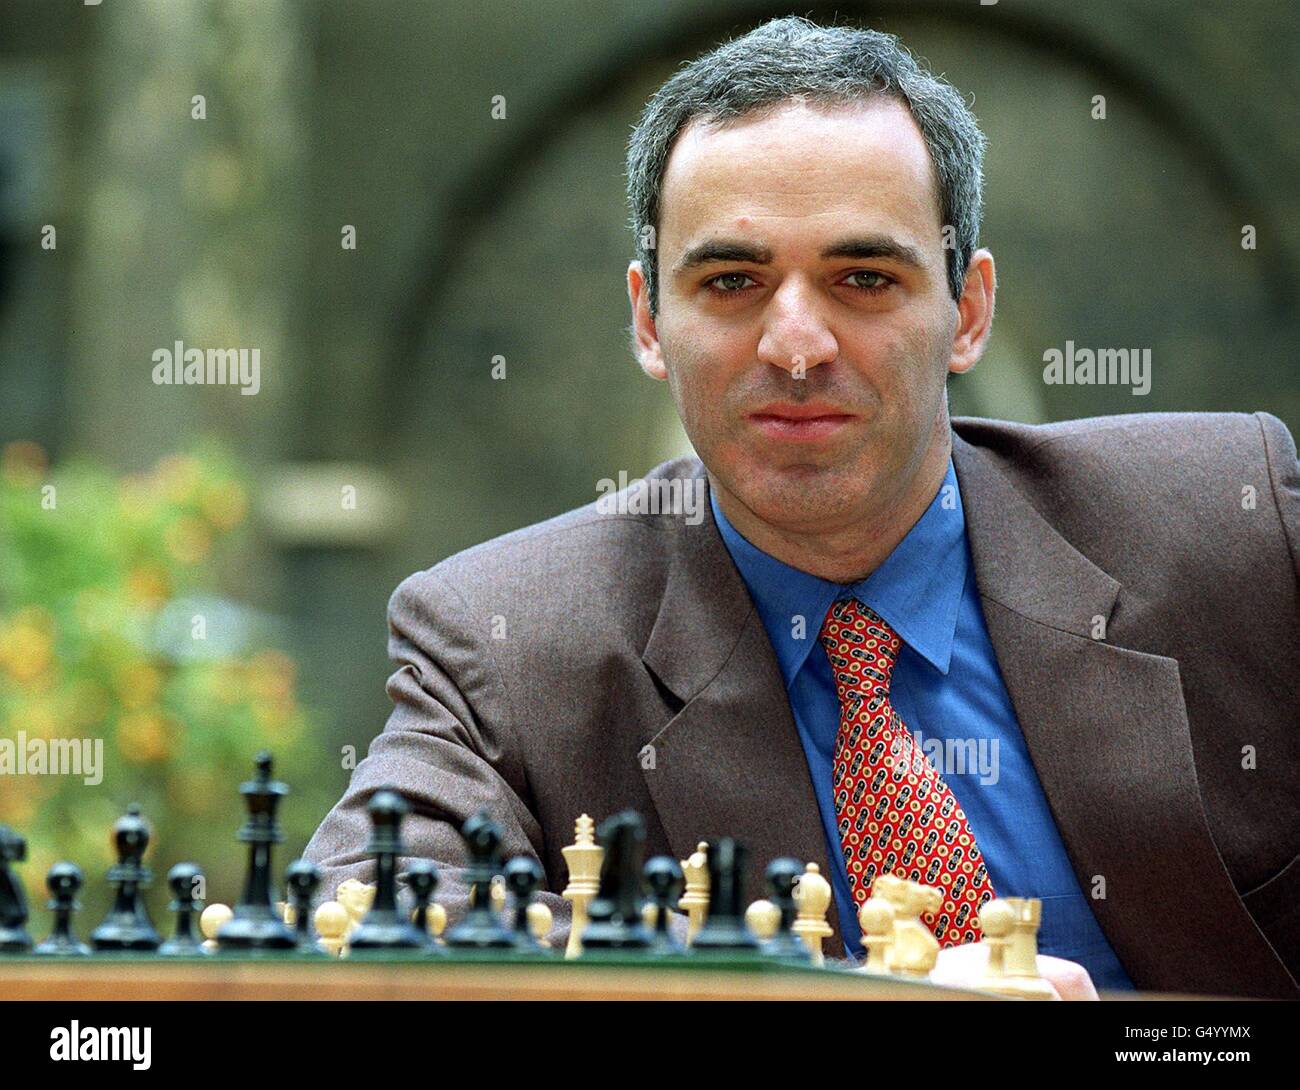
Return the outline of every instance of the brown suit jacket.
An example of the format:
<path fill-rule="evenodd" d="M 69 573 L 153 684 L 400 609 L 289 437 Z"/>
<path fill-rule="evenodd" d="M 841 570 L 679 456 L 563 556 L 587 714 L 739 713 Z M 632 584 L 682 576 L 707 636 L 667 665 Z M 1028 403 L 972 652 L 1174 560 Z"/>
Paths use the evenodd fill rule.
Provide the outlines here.
<path fill-rule="evenodd" d="M 1023 733 L 1082 889 L 1106 894 L 1092 903 L 1099 923 L 1137 987 L 1147 990 L 1296 997 L 1300 968 L 1300 636 L 1297 568 L 1300 480 L 1294 441 L 1279 420 L 1261 414 L 1132 414 L 1038 426 L 968 418 L 953 419 L 953 454 L 988 632 Z M 389 604 L 392 715 L 307 850 L 326 870 L 327 891 L 348 876 L 370 880 L 365 803 L 376 787 L 395 783 L 414 804 L 406 829 L 409 851 L 441 865 L 440 896 L 455 920 L 465 904 L 464 852 L 455 829 L 485 805 L 504 828 L 506 853 L 531 853 L 543 863 L 561 935 L 568 923 L 562 848 L 573 840 L 575 817 L 634 807 L 647 819 L 647 851 L 685 858 L 699 839 L 732 834 L 750 847 L 747 894 L 759 897 L 762 868 L 778 854 L 827 865 L 826 848 L 807 766 L 771 645 L 708 509 L 694 526 L 681 514 L 601 514 L 594 504 L 470 549 L 402 582 Z M 704 477 L 699 460 L 681 459 L 656 467 L 650 477 Z M 830 952 L 843 955 L 835 910 Z"/>

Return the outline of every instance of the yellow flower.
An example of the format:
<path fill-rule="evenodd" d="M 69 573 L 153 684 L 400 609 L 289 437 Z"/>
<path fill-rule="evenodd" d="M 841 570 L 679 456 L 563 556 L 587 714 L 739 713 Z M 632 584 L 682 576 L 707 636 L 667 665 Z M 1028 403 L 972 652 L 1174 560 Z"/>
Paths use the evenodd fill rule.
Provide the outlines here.
<path fill-rule="evenodd" d="M 155 709 L 126 713 L 118 719 L 116 735 L 118 750 L 123 758 L 133 763 L 144 764 L 165 760 L 171 754 L 179 727 Z"/>
<path fill-rule="evenodd" d="M 138 603 L 154 608 L 161 606 L 170 596 L 171 589 L 167 574 L 161 567 L 151 564 L 143 564 L 131 570 L 127 579 L 127 588 L 129 596 Z"/>
<path fill-rule="evenodd" d="M 118 481 L 118 498 L 120 507 L 124 515 L 131 517 L 146 518 L 157 511 L 160 498 L 155 489 L 154 483 L 148 475 L 136 473 L 125 476 Z"/>
<path fill-rule="evenodd" d="M 246 515 L 248 506 L 248 496 L 244 489 L 232 480 L 212 484 L 203 490 L 200 499 L 200 508 L 203 515 L 212 526 L 220 531 L 229 531 L 241 523 Z"/>
<path fill-rule="evenodd" d="M 254 717 L 260 728 L 266 733 L 278 736 L 280 740 L 290 740 L 297 733 L 295 720 L 297 713 L 297 706 L 293 700 L 278 700 L 254 705 L 253 710 Z"/>
<path fill-rule="evenodd" d="M 264 650 L 251 657 L 248 666 L 249 688 L 256 698 L 267 701 L 285 700 L 292 697 L 296 668 L 294 661 L 282 652 L 274 650 Z"/>
<path fill-rule="evenodd" d="M 8 720 L 9 731 L 14 734 L 21 730 L 30 738 L 50 738 L 57 732 L 59 725 L 59 716 L 53 701 L 48 698 L 26 700 L 16 706 L 10 714 Z"/>
<path fill-rule="evenodd" d="M 20 682 L 29 682 L 45 671 L 52 663 L 54 646 L 54 626 L 51 618 L 41 610 L 30 609 L 22 611 L 0 635 L 0 666 Z"/>
<path fill-rule="evenodd" d="M 176 454 L 168 456 L 160 460 L 156 468 L 157 478 L 167 500 L 173 503 L 184 503 L 192 499 L 200 481 L 200 468 L 198 463 L 192 456 Z"/>
<path fill-rule="evenodd" d="M 5 776 L 3 783 L 3 788 L 0 792 L 0 824 L 5 824 L 21 828 L 29 824 L 34 813 L 36 801 L 28 787 L 38 778 L 31 776 Z"/>
<path fill-rule="evenodd" d="M 197 518 L 186 516 L 175 520 L 167 528 L 164 534 L 164 542 L 169 553 L 177 562 L 188 565 L 195 564 L 203 560 L 209 552 L 211 541 L 211 533 L 206 524 Z"/>
<path fill-rule="evenodd" d="M 125 709 L 135 711 L 155 702 L 162 687 L 162 675 L 154 666 L 142 661 L 137 661 L 121 666 L 114 671 L 113 684 L 119 700 Z"/>
<path fill-rule="evenodd" d="M 215 700 L 228 705 L 239 703 L 246 698 L 247 692 L 244 664 L 231 660 L 223 660 L 208 674 L 207 681 L 208 689 Z"/>

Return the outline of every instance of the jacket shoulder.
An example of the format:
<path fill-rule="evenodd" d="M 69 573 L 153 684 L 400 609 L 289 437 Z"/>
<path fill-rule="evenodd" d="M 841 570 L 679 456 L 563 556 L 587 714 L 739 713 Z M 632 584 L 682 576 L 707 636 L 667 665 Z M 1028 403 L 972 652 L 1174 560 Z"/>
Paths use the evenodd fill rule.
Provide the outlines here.
<path fill-rule="evenodd" d="M 574 623 L 596 624 L 602 614 L 621 618 L 658 607 L 678 531 L 687 523 L 709 518 L 706 480 L 701 463 L 696 458 L 679 458 L 660 464 L 637 481 L 597 481 L 598 499 L 586 505 L 472 546 L 406 578 L 394 592 L 388 609 L 452 592 L 476 613 L 517 616 L 524 614 L 547 615 Z"/>
<path fill-rule="evenodd" d="M 1295 445 L 1283 423 L 1267 413 L 1139 413 L 1079 419 L 1041 425 L 958 417 L 952 420 L 954 433 L 989 456 L 1032 498 L 1051 505 L 1075 494 L 1089 494 L 1116 504 L 1127 500 L 1160 504 L 1162 496 L 1186 510 L 1201 507 L 1220 509 L 1225 494 L 1241 498 L 1242 489 L 1253 488 L 1260 505 L 1270 505 L 1278 480 L 1276 461 L 1295 461 Z"/>

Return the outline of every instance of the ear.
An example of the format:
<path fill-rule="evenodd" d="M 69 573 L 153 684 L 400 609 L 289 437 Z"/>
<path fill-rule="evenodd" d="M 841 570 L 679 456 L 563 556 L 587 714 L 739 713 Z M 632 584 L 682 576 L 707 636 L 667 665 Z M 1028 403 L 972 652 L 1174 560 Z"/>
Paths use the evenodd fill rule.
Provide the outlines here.
<path fill-rule="evenodd" d="M 632 311 L 632 336 L 634 352 L 643 371 L 651 378 L 662 381 L 667 378 L 667 370 L 659 342 L 655 320 L 650 314 L 649 293 L 641 262 L 633 260 L 629 265 L 627 274 L 628 290 Z"/>
<path fill-rule="evenodd" d="M 973 368 L 982 355 L 990 332 L 994 311 L 996 277 L 993 256 L 987 249 L 980 249 L 973 254 L 967 269 L 962 296 L 958 303 L 958 322 L 954 337 L 948 370 L 953 373 L 963 373 Z"/>

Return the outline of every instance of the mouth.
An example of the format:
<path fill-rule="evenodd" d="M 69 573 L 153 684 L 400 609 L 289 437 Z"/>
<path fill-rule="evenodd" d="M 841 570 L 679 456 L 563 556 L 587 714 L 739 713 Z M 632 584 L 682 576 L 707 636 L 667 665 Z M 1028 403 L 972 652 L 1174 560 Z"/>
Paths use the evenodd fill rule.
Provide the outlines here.
<path fill-rule="evenodd" d="M 815 403 L 800 404 L 779 403 L 766 406 L 748 415 L 748 419 L 764 434 L 771 438 L 790 441 L 815 441 L 828 438 L 846 427 L 856 417 L 831 405 Z"/>

